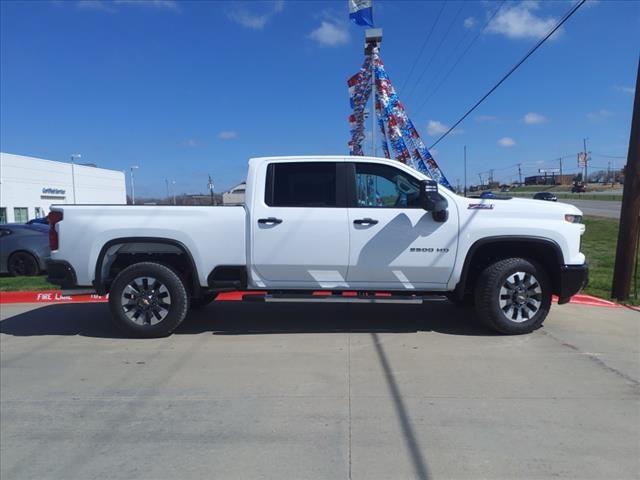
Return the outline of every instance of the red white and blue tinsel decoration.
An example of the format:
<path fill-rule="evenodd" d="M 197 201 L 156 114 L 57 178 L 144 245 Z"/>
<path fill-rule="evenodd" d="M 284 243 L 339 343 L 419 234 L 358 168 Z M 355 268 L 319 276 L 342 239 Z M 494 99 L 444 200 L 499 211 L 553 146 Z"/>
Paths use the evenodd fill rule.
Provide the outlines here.
<path fill-rule="evenodd" d="M 350 155 L 364 156 L 362 147 L 365 136 L 364 117 L 365 106 L 370 95 L 372 62 L 375 79 L 376 96 L 375 101 L 375 110 L 381 135 L 381 144 L 383 153 L 386 158 L 391 158 L 389 147 L 390 142 L 396 160 L 409 165 L 432 178 L 445 187 L 453 189 L 421 139 L 415 127 L 409 118 L 386 72 L 377 47 L 367 50 L 363 66 L 359 72 L 348 80 L 351 104 L 353 112 L 349 119 L 351 126 Z"/>

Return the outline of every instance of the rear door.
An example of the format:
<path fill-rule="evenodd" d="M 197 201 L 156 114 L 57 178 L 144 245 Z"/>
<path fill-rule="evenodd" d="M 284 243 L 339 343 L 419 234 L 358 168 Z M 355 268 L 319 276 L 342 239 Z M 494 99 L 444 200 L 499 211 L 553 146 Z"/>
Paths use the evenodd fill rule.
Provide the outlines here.
<path fill-rule="evenodd" d="M 452 272 L 456 256 L 458 224 L 458 217 L 454 201 L 449 203 L 449 219 L 444 222 L 435 222 L 431 213 L 420 207 L 420 180 L 402 169 L 380 163 L 355 162 L 346 164 L 349 189 L 350 264 L 347 280 L 353 288 L 406 289 L 444 289 Z"/>
<path fill-rule="evenodd" d="M 252 278 L 255 286 L 269 288 L 337 288 L 345 286 L 349 257 L 349 229 L 346 205 L 346 183 L 343 167 L 345 162 L 333 161 L 276 161 L 262 165 L 256 175 L 256 180 L 266 186 L 263 198 L 254 197 L 250 216 L 252 237 L 251 245 Z"/>

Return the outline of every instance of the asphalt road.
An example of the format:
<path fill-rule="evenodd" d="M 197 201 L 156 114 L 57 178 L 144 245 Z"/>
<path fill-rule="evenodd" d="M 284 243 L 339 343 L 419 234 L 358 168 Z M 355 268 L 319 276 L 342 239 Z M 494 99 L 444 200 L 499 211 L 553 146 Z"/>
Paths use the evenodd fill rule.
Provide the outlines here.
<path fill-rule="evenodd" d="M 189 318 L 172 337 L 155 340 L 123 340 L 111 325 L 106 304 L 71 304 L 40 307 L 3 305 L 1 309 L 0 472 L 1 479 L 185 479 L 196 478 L 245 479 L 570 478 L 638 478 L 640 466 L 640 312 L 570 305 L 555 306 L 544 328 L 525 336 L 497 336 L 476 324 L 471 313 L 443 302 L 429 305 L 327 305 L 231 303 L 217 303 Z"/>
<path fill-rule="evenodd" d="M 558 202 L 568 203 L 574 205 L 583 211 L 584 215 L 597 216 L 619 219 L 621 210 L 621 201 L 582 200 L 577 200 L 559 199 Z"/>

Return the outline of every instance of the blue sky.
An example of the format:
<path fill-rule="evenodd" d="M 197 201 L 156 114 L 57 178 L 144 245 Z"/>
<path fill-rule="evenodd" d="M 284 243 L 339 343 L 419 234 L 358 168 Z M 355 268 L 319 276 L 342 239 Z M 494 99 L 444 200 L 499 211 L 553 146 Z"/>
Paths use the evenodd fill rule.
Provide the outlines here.
<path fill-rule="evenodd" d="M 363 29 L 348 22 L 347 0 L 319 2 L 303 1 L 276 2 L 76 1 L 1 1 L 0 14 L 0 144 L 2 151 L 66 161 L 72 153 L 81 153 L 84 161 L 119 170 L 137 164 L 136 191 L 139 195 L 164 195 L 166 178 L 176 181 L 177 192 L 206 192 L 207 174 L 213 175 L 218 191 L 244 179 L 247 159 L 256 155 L 347 154 L 349 102 L 345 80 L 358 70 L 363 60 Z M 516 164 L 521 162 L 524 174 L 559 165 L 555 159 L 565 155 L 564 170 L 576 170 L 575 154 L 582 149 L 582 138 L 587 137 L 594 168 L 623 163 L 627 151 L 640 37 L 640 2 L 589 1 L 455 132 L 435 147 L 434 156 L 452 183 L 463 177 L 462 159 L 463 145 L 467 145 L 469 182 L 477 182 L 477 173 L 494 167 L 497 180 L 517 180 Z M 381 52 L 389 76 L 428 146 L 491 86 L 570 8 L 573 2 L 504 2 L 491 23 L 481 30 L 500 2 L 413 2 L 374 0 L 374 20 L 385 31 Z M 475 42 L 446 79 L 446 72 L 475 37 Z M 441 8 L 432 36 L 418 59 L 418 53 Z"/>

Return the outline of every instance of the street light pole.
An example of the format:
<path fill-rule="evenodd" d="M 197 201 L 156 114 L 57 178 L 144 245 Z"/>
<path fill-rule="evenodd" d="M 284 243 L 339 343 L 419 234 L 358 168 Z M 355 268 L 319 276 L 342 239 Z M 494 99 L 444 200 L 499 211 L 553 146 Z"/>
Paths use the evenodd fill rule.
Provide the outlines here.
<path fill-rule="evenodd" d="M 171 182 L 172 187 L 173 203 L 174 207 L 176 205 L 176 201 L 175 186 L 176 182 L 177 181 L 173 180 Z"/>
<path fill-rule="evenodd" d="M 211 205 L 214 205 L 214 185 L 213 180 L 212 180 L 210 175 L 208 175 L 208 187 L 210 191 L 211 201 Z"/>
<path fill-rule="evenodd" d="M 130 173 L 131 191 L 132 205 L 135 205 L 135 196 L 134 175 L 134 170 L 140 168 L 137 166 L 131 166 L 130 169 Z"/>
<path fill-rule="evenodd" d="M 76 204 L 76 197 L 75 176 L 75 160 L 81 158 L 81 154 L 73 154 L 71 155 L 72 177 L 72 184 L 73 200 L 73 204 Z"/>
<path fill-rule="evenodd" d="M 465 144 L 464 149 L 464 195 L 466 198 L 467 194 L 467 149 Z"/>

